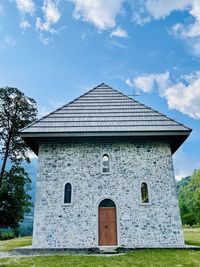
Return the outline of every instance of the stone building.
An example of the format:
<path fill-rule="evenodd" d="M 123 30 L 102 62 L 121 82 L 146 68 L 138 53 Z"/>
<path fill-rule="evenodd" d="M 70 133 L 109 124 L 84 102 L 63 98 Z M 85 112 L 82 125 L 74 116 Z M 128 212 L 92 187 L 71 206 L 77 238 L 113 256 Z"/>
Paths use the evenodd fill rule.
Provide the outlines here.
<path fill-rule="evenodd" d="M 103 246 L 148 247 L 175 247 L 184 245 L 182 227 L 178 204 L 172 159 L 172 155 L 180 146 L 190 134 L 191 129 L 134 100 L 105 84 L 101 84 L 68 104 L 60 108 L 27 127 L 21 132 L 21 136 L 38 156 L 38 174 L 36 184 L 36 194 L 33 239 L 33 248 L 87 248 Z"/>

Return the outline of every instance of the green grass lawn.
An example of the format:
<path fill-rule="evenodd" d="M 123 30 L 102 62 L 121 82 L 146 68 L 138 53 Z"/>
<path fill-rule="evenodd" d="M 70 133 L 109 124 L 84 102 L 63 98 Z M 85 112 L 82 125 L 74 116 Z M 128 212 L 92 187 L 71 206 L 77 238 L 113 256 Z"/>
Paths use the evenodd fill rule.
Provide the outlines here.
<path fill-rule="evenodd" d="M 169 250 L 161 249 L 159 250 L 142 250 L 138 251 L 130 252 L 124 255 L 110 257 L 102 256 L 44 256 L 34 257 L 20 258 L 0 259 L 0 266 L 11 267 L 69 267 L 132 267 L 141 267 L 145 266 L 152 267 L 200 267 L 200 251 L 193 251 Z"/>
<path fill-rule="evenodd" d="M 161 249 L 155 250 L 148 249 L 146 250 L 139 250 L 130 252 L 123 255 L 114 256 L 110 257 L 102 256 L 88 256 L 70 255 L 45 256 L 29 257 L 17 258 L 17 257 L 5 259 L 0 259 L 0 266 L 9 267 L 78 267 L 147 267 L 200 267 L 200 251 L 188 250 L 165 249 Z M 4 241 L 0 241 L 0 251 L 6 251 L 11 250 L 16 247 L 22 246 L 26 246 L 31 244 L 31 237 L 25 237 Z M 200 245 L 200 229 L 195 229 L 187 228 L 184 229 L 185 239 L 187 244 L 193 244 Z"/>
<path fill-rule="evenodd" d="M 200 246 L 200 228 L 185 228 L 184 231 L 185 243 L 189 245 L 196 245 Z"/>
<path fill-rule="evenodd" d="M 27 246 L 32 244 L 32 239 L 29 235 L 29 237 L 22 237 L 8 240 L 0 241 L 0 251 L 10 251 L 14 249 L 15 248 L 20 247 Z"/>

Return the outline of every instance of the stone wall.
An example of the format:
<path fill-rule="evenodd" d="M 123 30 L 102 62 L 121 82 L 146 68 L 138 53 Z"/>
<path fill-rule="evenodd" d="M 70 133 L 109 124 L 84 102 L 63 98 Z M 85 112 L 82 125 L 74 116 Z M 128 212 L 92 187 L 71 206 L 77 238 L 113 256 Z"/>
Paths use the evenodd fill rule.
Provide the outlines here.
<path fill-rule="evenodd" d="M 36 185 L 36 196 L 34 222 L 33 247 L 38 248 L 63 248 L 98 247 L 98 206 L 101 200 L 105 198 L 111 198 L 115 203 L 117 208 L 118 238 L 118 246 L 133 247 L 169 247 L 184 245 L 182 229 L 177 199 L 175 181 L 170 147 L 166 144 L 158 143 L 141 144 L 123 143 L 108 144 L 100 143 L 96 144 L 92 143 L 84 143 L 80 144 L 46 144 L 40 145 L 38 175 Z M 64 186 L 69 181 L 73 187 L 73 201 L 72 205 L 63 205 L 63 196 Z M 109 154 L 111 161 L 111 170 L 110 174 L 102 174 L 101 169 L 101 157 L 105 153 Z M 146 182 L 149 188 L 150 204 L 142 204 L 141 200 L 140 187 L 142 182 Z"/>

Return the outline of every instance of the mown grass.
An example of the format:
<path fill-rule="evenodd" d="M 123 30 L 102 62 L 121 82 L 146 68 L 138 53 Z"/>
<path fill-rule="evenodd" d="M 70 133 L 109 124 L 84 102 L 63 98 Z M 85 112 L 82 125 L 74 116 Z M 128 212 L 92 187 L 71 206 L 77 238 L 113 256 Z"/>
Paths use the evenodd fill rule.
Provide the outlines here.
<path fill-rule="evenodd" d="M 27 246 L 32 244 L 32 237 L 28 236 L 30 237 L 23 237 L 7 240 L 0 241 L 0 251 L 10 251 L 14 249 L 15 248 L 20 247 Z"/>
<path fill-rule="evenodd" d="M 0 259 L 0 266 L 3 267 L 66 267 L 70 266 L 75 267 L 147 267 L 200 267 L 200 251 L 190 250 L 168 249 L 160 249 L 158 250 L 148 249 L 146 250 L 139 250 L 133 251 L 123 255 L 119 255 L 110 257 L 102 256 L 95 256 L 65 255 L 44 256 L 30 257 L 16 258 L 18 257 L 4 259 Z M 22 237 L 24 238 L 11 239 L 13 240 L 0 241 L 0 251 L 7 251 L 17 247 L 29 245 L 31 244 L 31 237 Z M 200 245 L 200 228 L 193 229 L 189 228 L 184 229 L 185 239 L 187 244 Z"/>
<path fill-rule="evenodd" d="M 184 231 L 185 243 L 189 245 L 195 245 L 200 246 L 200 228 L 185 228 Z"/>
<path fill-rule="evenodd" d="M 152 267 L 200 267 L 200 251 L 178 250 L 170 250 L 161 249 L 157 250 L 141 250 L 128 253 L 124 255 L 110 257 L 102 256 L 44 256 L 34 257 L 20 258 L 0 259 L 0 266 L 11 267 L 64 267 L 68 266 L 77 267 L 147 267 L 145 266 Z"/>

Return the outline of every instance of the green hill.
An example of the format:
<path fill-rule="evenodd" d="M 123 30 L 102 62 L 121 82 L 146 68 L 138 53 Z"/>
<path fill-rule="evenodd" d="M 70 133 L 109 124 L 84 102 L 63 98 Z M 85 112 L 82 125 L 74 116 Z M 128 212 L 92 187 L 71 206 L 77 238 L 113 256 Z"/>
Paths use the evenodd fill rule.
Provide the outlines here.
<path fill-rule="evenodd" d="M 178 194 L 180 194 L 178 193 L 182 191 L 181 190 L 191 182 L 192 176 L 188 176 L 184 178 L 183 178 L 179 181 L 177 183 L 177 190 Z"/>
<path fill-rule="evenodd" d="M 198 169 L 194 171 L 192 175 L 182 179 L 181 181 L 177 182 L 177 190 L 179 202 L 180 211 L 181 213 L 182 223 L 185 225 L 200 225 L 200 169 Z"/>

